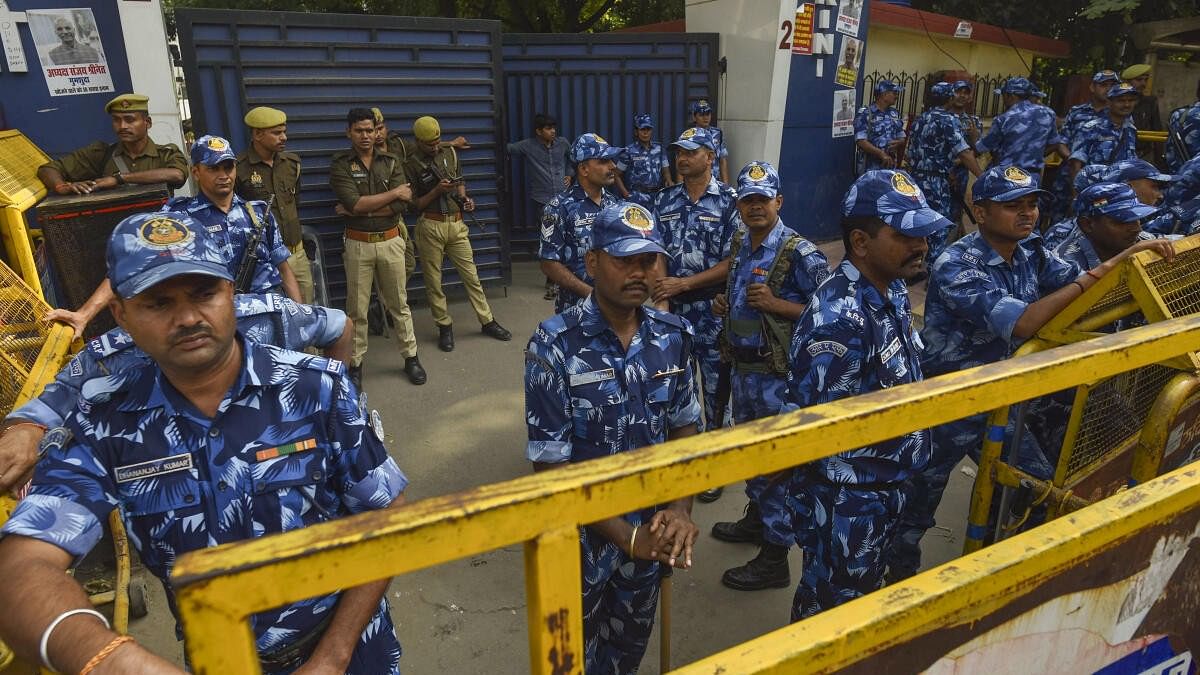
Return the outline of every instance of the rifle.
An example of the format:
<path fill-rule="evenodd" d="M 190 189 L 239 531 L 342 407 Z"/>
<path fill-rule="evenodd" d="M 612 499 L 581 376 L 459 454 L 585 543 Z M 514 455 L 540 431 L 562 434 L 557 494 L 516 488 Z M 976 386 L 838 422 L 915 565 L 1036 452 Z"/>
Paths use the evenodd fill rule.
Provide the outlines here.
<path fill-rule="evenodd" d="M 245 206 L 254 227 L 247 238 L 246 245 L 239 263 L 235 277 L 235 293 L 247 293 L 259 260 L 257 248 L 262 239 L 275 197 L 273 192 L 266 203 L 265 218 L 260 220 L 253 208 L 248 202 Z"/>
<path fill-rule="evenodd" d="M 1172 129 L 1168 123 L 1168 140 L 1174 148 L 1181 164 L 1191 158 L 1190 157 L 1185 143 L 1180 132 L 1180 126 L 1176 126 Z M 1174 118 L 1174 110 L 1170 116 Z M 1186 107 L 1177 109 L 1178 110 L 1184 110 Z"/>
<path fill-rule="evenodd" d="M 431 158 L 426 168 L 429 175 L 423 175 L 418 178 L 420 183 L 430 189 L 444 179 L 454 184 L 465 182 L 463 175 L 449 176 L 449 167 L 443 158 L 443 170 L 439 170 L 436 159 Z M 465 207 L 465 199 L 456 191 L 450 191 L 444 195 L 456 204 L 465 218 L 469 220 L 472 225 L 482 228 L 482 224 L 475 216 L 473 211 L 467 211 Z M 429 181 L 430 176 L 435 180 Z"/>

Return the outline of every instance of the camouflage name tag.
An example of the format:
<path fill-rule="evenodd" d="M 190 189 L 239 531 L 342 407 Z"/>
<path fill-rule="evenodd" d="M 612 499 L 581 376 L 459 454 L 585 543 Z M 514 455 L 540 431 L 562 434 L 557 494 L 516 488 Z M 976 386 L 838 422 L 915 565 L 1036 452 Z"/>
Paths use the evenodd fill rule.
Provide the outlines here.
<path fill-rule="evenodd" d="M 570 375 L 570 386 L 579 386 L 607 380 L 615 378 L 615 371 L 611 368 L 600 370 L 585 373 Z"/>
<path fill-rule="evenodd" d="M 190 453 L 183 453 L 164 458 L 151 460 L 134 464 L 116 467 L 114 471 L 116 483 L 122 483 L 149 477 L 186 470 L 190 470 L 193 466 L 192 458 Z"/>

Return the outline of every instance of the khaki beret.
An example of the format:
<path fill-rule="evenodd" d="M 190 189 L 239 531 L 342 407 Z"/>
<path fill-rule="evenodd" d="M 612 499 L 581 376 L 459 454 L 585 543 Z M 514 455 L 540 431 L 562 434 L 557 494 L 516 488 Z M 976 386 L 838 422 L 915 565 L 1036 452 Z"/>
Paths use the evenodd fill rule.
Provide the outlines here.
<path fill-rule="evenodd" d="M 280 110 L 268 107 L 256 107 L 248 112 L 244 117 L 244 121 L 247 126 L 253 129 L 266 129 L 285 124 L 287 120 L 286 114 Z"/>
<path fill-rule="evenodd" d="M 1128 67 L 1121 74 L 1121 79 L 1127 81 L 1151 73 L 1151 66 L 1147 64 L 1136 64 Z"/>
<path fill-rule="evenodd" d="M 441 131 L 440 126 L 437 120 L 430 116 L 423 116 L 415 120 L 413 127 L 413 133 L 416 139 L 420 141 L 427 142 L 437 139 L 441 136 Z"/>
<path fill-rule="evenodd" d="M 148 105 L 149 97 L 134 93 L 120 95 L 114 98 L 106 104 L 105 109 L 106 113 L 143 112 L 148 112 Z"/>

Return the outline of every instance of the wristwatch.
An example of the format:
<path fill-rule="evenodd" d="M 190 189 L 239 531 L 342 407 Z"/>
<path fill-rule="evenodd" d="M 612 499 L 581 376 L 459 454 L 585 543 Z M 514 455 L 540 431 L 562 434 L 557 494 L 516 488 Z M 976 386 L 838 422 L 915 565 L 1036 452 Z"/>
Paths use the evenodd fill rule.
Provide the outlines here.
<path fill-rule="evenodd" d="M 126 181 L 121 171 L 119 170 L 112 174 L 112 176 L 115 180 L 118 185 L 125 185 Z"/>

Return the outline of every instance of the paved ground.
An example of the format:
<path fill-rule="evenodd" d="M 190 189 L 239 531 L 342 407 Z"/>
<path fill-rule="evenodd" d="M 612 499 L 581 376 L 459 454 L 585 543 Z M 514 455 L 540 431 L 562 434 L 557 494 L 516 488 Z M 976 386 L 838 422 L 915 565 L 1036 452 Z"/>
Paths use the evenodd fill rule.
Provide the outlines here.
<path fill-rule="evenodd" d="M 383 414 L 390 450 L 410 478 L 409 500 L 444 494 L 525 474 L 531 469 L 524 458 L 522 348 L 538 322 L 552 313 L 551 303 L 542 299 L 543 279 L 532 262 L 515 264 L 513 286 L 489 294 L 495 315 L 517 337 L 509 344 L 483 337 L 465 299 L 453 302 L 458 347 L 449 355 L 436 350 L 436 331 L 426 308 L 414 309 L 421 360 L 430 376 L 423 387 L 411 386 L 403 376 L 394 341 L 373 336 L 364 372 L 369 401 Z M 405 673 L 474 672 L 516 673 L 528 671 L 522 549 L 515 546 L 395 579 L 389 593 L 404 652 L 402 667 Z M 787 624 L 793 588 L 747 594 L 728 590 L 718 582 L 723 569 L 745 562 L 755 551 L 749 546 L 720 543 L 707 534 L 714 521 L 739 518 L 745 502 L 740 483 L 713 505 L 697 504 L 694 515 L 704 534 L 698 544 L 695 569 L 675 576 L 672 640 L 675 665 L 684 664 Z M 961 546 L 971 479 L 956 470 L 938 518 L 950 528 L 932 530 L 925 542 L 927 564 L 938 564 L 955 557 Z M 133 622 L 132 633 L 160 653 L 181 655 L 160 589 L 154 589 L 149 617 Z M 641 672 L 658 673 L 657 631 Z M 841 259 L 841 242 L 823 247 L 834 264 Z M 794 550 L 791 560 L 793 583 L 799 578 L 799 552 Z M 914 304 L 924 296 L 915 288 Z"/>

